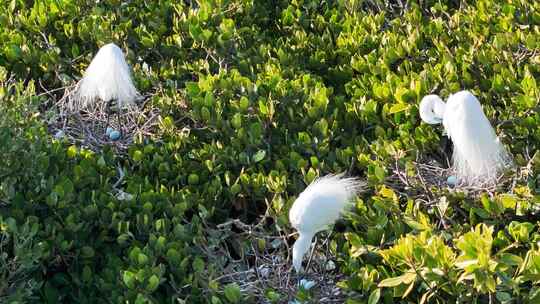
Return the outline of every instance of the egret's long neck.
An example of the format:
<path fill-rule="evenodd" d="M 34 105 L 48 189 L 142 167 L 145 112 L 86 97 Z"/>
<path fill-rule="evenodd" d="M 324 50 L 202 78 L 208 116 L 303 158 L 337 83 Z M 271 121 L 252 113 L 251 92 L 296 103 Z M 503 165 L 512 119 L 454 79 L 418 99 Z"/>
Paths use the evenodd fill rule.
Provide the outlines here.
<path fill-rule="evenodd" d="M 439 96 L 435 95 L 427 95 L 421 100 L 420 107 L 420 115 L 423 121 L 430 124 L 440 124 L 443 120 L 446 105 Z"/>
<path fill-rule="evenodd" d="M 299 237 L 294 244 L 293 249 L 293 265 L 297 273 L 301 272 L 302 265 L 302 261 L 305 254 L 308 251 L 311 244 L 311 241 L 314 235 L 309 233 L 303 233 L 301 231 Z"/>

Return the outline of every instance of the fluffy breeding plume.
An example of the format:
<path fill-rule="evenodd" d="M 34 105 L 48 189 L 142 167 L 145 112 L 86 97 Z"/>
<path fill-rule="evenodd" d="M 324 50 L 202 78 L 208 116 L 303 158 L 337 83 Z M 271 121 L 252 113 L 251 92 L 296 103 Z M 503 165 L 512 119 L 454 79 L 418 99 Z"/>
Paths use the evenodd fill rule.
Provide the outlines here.
<path fill-rule="evenodd" d="M 289 213 L 289 218 L 292 225 L 299 233 L 299 237 L 294 244 L 293 249 L 293 266 L 297 272 L 301 272 L 303 257 L 310 247 L 313 238 L 316 233 L 326 228 L 337 220 L 341 214 L 356 196 L 357 193 L 364 188 L 366 184 L 354 178 L 344 178 L 343 174 L 333 175 L 331 174 L 315 180 L 301 193 L 292 206 Z"/>
<path fill-rule="evenodd" d="M 87 108 L 99 100 L 106 102 L 115 101 L 118 107 L 122 108 L 132 106 L 140 96 L 132 81 L 129 67 L 120 48 L 113 43 L 110 43 L 100 48 L 100 49 L 85 72 L 83 79 L 80 82 L 76 93 L 74 105 L 72 103 L 72 110 L 79 110 L 83 108 Z"/>
<path fill-rule="evenodd" d="M 450 95 L 446 104 L 437 95 L 428 95 L 423 98 L 420 105 L 420 115 L 423 121 L 430 124 L 442 123 L 448 136 L 453 141 L 453 169 L 457 177 L 459 184 L 472 185 L 480 185 L 486 183 L 494 183 L 503 170 L 512 166 L 512 159 L 496 135 L 494 130 L 484 113 L 478 99 L 468 91 L 461 91 L 455 94 Z"/>

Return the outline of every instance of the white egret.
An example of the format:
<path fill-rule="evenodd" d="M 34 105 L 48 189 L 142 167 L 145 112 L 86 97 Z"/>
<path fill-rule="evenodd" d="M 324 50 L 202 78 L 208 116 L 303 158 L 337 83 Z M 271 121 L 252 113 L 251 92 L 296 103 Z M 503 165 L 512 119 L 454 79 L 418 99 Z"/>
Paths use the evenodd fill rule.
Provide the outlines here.
<path fill-rule="evenodd" d="M 453 169 L 459 184 L 472 185 L 480 185 L 484 183 L 494 183 L 503 170 L 512 166 L 512 159 L 496 135 L 494 130 L 484 113 L 478 99 L 468 91 L 461 91 L 449 96 L 446 105 L 438 95 L 425 95 L 420 104 L 420 115 L 423 121 L 430 124 L 442 123 L 447 134 L 453 143 Z"/>
<path fill-rule="evenodd" d="M 301 271 L 303 258 L 310 246 L 313 238 L 316 233 L 326 228 L 337 220 L 341 214 L 352 202 L 358 192 L 364 188 L 365 183 L 355 178 L 344 178 L 343 174 L 334 175 L 330 174 L 314 181 L 300 194 L 289 211 L 289 218 L 292 226 L 299 232 L 299 236 L 293 247 L 293 265 L 297 273 Z"/>
<path fill-rule="evenodd" d="M 77 110 L 88 107 L 98 100 L 109 102 L 115 99 L 118 107 L 126 107 L 134 105 L 134 103 L 140 96 L 132 81 L 129 67 L 120 48 L 113 43 L 102 46 L 86 70 L 77 90 L 75 99 L 77 104 L 72 106 Z"/>

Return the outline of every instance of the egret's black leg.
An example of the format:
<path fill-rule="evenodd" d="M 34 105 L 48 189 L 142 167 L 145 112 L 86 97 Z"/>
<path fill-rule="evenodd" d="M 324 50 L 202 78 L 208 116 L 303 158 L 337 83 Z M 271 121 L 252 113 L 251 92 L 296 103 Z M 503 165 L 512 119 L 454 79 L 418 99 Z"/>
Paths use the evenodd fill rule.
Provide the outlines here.
<path fill-rule="evenodd" d="M 312 249 L 310 253 L 309 259 L 304 272 L 308 273 L 307 272 L 307 271 L 311 263 L 316 246 L 318 239 L 319 238 L 315 237 L 315 244 L 316 245 L 312 244 Z"/>

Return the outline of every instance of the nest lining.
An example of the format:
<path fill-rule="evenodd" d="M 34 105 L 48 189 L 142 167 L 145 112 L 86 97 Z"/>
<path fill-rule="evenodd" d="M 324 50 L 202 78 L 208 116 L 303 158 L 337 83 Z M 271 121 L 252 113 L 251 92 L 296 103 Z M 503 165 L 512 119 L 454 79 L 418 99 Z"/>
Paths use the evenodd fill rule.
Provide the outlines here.
<path fill-rule="evenodd" d="M 121 108 L 116 107 L 113 102 L 96 100 L 85 107 L 73 107 L 73 105 L 83 104 L 76 100 L 80 98 L 77 93 L 78 85 L 65 88 L 65 94 L 54 105 L 49 121 L 49 129 L 58 139 L 62 138 L 73 144 L 79 145 L 97 152 L 107 145 L 112 147 L 118 152 L 125 152 L 133 142 L 142 142 L 146 139 L 157 139 L 156 130 L 160 120 L 160 113 L 158 109 L 151 107 L 150 102 L 151 96 L 145 96 L 140 98 L 137 104 Z M 116 140 L 111 139 L 107 133 L 107 127 L 120 132 L 120 138 Z"/>
<path fill-rule="evenodd" d="M 348 294 L 337 286 L 337 283 L 346 278 L 336 266 L 336 257 L 329 251 L 329 237 L 322 241 L 321 234 L 315 240 L 310 252 L 305 258 L 307 262 L 304 272 L 299 275 L 294 271 L 292 265 L 292 248 L 288 243 L 288 238 L 292 236 L 283 234 L 279 232 L 271 234 L 260 223 L 256 225 L 247 225 L 238 220 L 233 220 L 216 226 L 209 235 L 215 240 L 219 240 L 217 244 L 206 244 L 201 247 L 211 264 L 218 265 L 217 272 L 211 280 L 216 281 L 224 285 L 235 282 L 240 288 L 243 294 L 249 295 L 256 303 L 271 303 L 268 299 L 267 294 L 270 290 L 278 293 L 281 297 L 279 303 L 286 303 L 294 300 L 299 288 L 299 283 L 301 279 L 312 281 L 316 284 L 309 291 L 312 300 L 328 303 L 343 303 L 347 298 Z M 227 245 L 232 239 L 238 246 Z M 263 242 L 264 246 L 259 245 Z"/>

